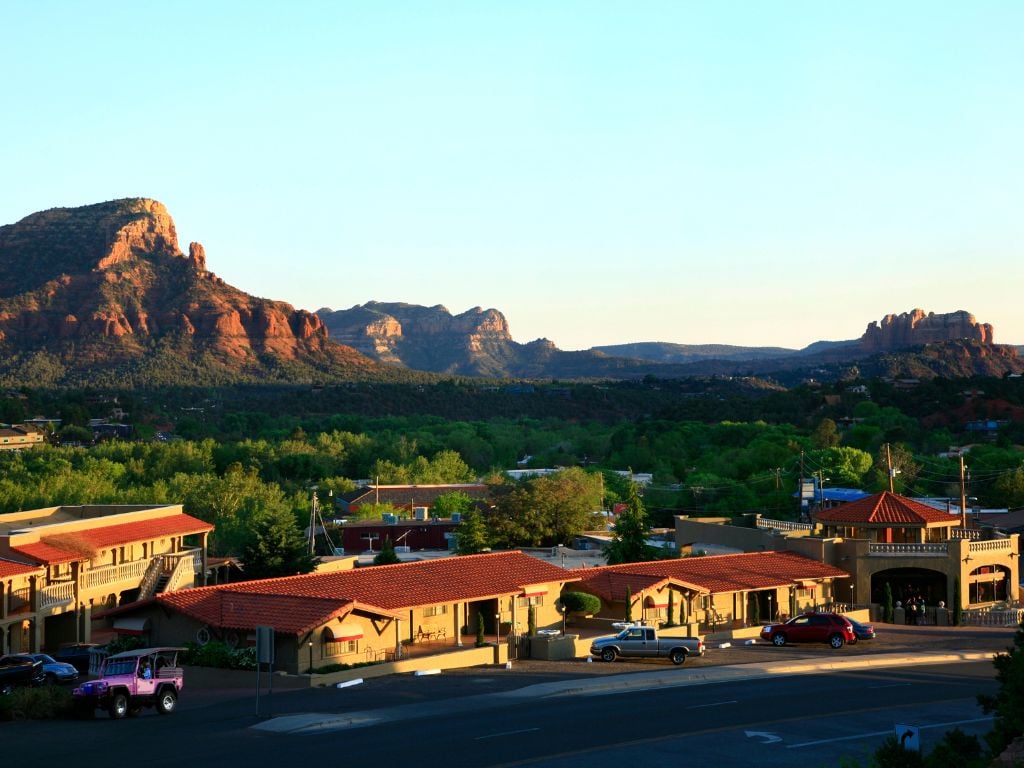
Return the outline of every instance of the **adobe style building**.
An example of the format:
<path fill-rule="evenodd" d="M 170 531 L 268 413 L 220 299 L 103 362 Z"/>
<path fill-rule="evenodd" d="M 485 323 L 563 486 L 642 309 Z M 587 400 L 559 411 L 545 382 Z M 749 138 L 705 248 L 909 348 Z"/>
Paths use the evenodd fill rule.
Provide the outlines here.
<path fill-rule="evenodd" d="M 467 484 L 379 485 L 369 485 L 348 493 L 342 494 L 336 499 L 336 507 L 343 514 L 355 514 L 363 504 L 389 504 L 400 510 L 406 510 L 411 516 L 416 508 L 430 509 L 440 496 L 455 492 L 462 492 L 475 501 L 483 501 L 487 499 L 488 488 L 484 483 Z"/>
<path fill-rule="evenodd" d="M 602 607 L 596 618 L 623 620 L 628 614 L 632 620 L 688 626 L 691 634 L 735 629 L 765 621 L 784 619 L 801 612 L 820 609 L 830 602 L 838 580 L 847 580 L 850 574 L 841 569 L 791 552 L 766 551 L 749 553 L 694 557 L 579 569 L 572 572 L 580 581 L 570 588 L 601 598 Z"/>
<path fill-rule="evenodd" d="M 849 572 L 851 579 L 833 587 L 832 601 L 840 605 L 883 606 L 887 584 L 896 602 L 919 597 L 932 611 L 941 602 L 952 609 L 959 583 L 960 607 L 965 610 L 986 610 L 1003 602 L 1020 601 L 1019 535 L 1003 535 L 991 528 L 962 527 L 961 517 L 890 492 L 882 492 L 817 512 L 810 524 L 765 519 L 757 515 L 751 516 L 747 525 L 712 523 L 680 517 L 676 519 L 677 546 L 684 552 L 704 545 L 748 551 L 791 551 Z"/>
<path fill-rule="evenodd" d="M 0 648 L 3 652 L 34 651 L 57 648 L 61 643 L 91 640 L 92 613 L 163 592 L 201 585 L 207 568 L 207 537 L 213 526 L 183 513 L 181 505 L 87 505 L 54 507 L 0 515 Z"/>
<path fill-rule="evenodd" d="M 151 644 L 172 645 L 216 639 L 236 648 L 255 644 L 256 627 L 267 626 L 275 630 L 275 668 L 294 674 L 329 665 L 401 659 L 408 645 L 428 641 L 439 649 L 474 645 L 480 620 L 490 636 L 526 632 L 532 607 L 538 629 L 560 627 L 562 618 L 555 603 L 564 585 L 577 579 L 570 572 L 518 551 L 510 551 L 303 575 L 207 587 L 160 594 L 145 602 L 108 613 L 112 620 L 134 620 Z"/>
<path fill-rule="evenodd" d="M 19 450 L 44 445 L 44 436 L 42 432 L 30 427 L 15 425 L 0 425 L 0 450 Z"/>

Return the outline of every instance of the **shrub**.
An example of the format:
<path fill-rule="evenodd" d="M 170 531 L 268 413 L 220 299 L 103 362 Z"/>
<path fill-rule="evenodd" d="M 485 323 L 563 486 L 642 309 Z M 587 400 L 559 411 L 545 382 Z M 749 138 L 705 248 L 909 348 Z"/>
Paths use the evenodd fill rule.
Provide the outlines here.
<path fill-rule="evenodd" d="M 219 641 L 212 641 L 202 645 L 191 643 L 186 644 L 187 651 L 182 659 L 182 663 L 199 666 L 229 669 L 256 670 L 256 648 L 247 648 L 232 649 L 224 643 Z"/>
<path fill-rule="evenodd" d="M 567 611 L 592 614 L 600 611 L 601 603 L 600 599 L 596 596 L 585 593 L 577 592 L 566 592 L 561 595 L 561 602 Z"/>
<path fill-rule="evenodd" d="M 72 697 L 69 690 L 56 686 L 46 686 L 33 688 L 16 688 L 8 695 L 0 697 L 0 720 L 22 720 L 31 719 L 36 720 L 53 719 L 69 715 L 72 709 Z"/>

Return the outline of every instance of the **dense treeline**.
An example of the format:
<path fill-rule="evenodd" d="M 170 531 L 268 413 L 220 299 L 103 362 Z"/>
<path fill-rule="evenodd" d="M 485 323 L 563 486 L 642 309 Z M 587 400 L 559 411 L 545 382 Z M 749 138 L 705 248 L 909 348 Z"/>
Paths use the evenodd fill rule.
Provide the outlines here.
<path fill-rule="evenodd" d="M 878 490 L 888 486 L 888 460 L 897 468 L 896 490 L 912 495 L 959 497 L 959 460 L 938 457 L 952 445 L 971 443 L 969 495 L 985 506 L 1024 506 L 1024 466 L 1019 423 L 1010 421 L 988 442 L 963 429 L 983 391 L 988 417 L 1012 416 L 1024 401 L 1020 380 L 922 383 L 912 394 L 876 382 L 867 391 L 842 383 L 826 392 L 810 387 L 786 393 L 746 382 L 647 382 L 623 384 L 505 388 L 458 381 L 434 388 L 369 386 L 318 390 L 285 388 L 141 392 L 112 394 L 35 392 L 0 395 L 0 420 L 15 422 L 36 414 L 63 418 L 56 437 L 81 440 L 88 419 L 120 408 L 136 428 L 137 440 L 0 454 L 0 511 L 79 503 L 184 503 L 190 513 L 217 524 L 213 552 L 237 554 L 252 546 L 253 532 L 283 525 L 297 532 L 308 519 L 311 487 L 342 493 L 364 478 L 389 483 L 463 482 L 485 477 L 499 483 L 497 472 L 517 466 L 583 468 L 553 481 L 495 485 L 496 510 L 488 520 L 494 544 L 557 544 L 592 523 L 589 513 L 625 498 L 628 489 L 604 469 L 654 473 L 644 499 L 652 524 L 667 525 L 672 514 L 735 514 L 754 511 L 781 518 L 794 518 L 798 510 L 793 496 L 799 477 L 820 477 L 827 485 Z M 453 418 L 450 413 L 487 411 L 495 402 L 513 403 L 483 417 Z M 352 401 L 362 404 L 347 411 L 333 409 Z"/>

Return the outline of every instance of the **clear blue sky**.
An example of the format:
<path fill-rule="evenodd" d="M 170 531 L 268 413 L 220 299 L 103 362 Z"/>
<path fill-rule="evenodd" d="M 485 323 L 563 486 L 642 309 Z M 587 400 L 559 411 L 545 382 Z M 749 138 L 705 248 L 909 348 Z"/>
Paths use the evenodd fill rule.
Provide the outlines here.
<path fill-rule="evenodd" d="M 312 310 L 377 300 L 446 305 L 455 314 L 477 305 L 502 310 L 519 342 L 545 336 L 566 350 L 633 341 L 791 346 L 859 336 L 869 320 L 918 307 L 941 313 L 965 308 L 996 327 L 996 341 L 1024 344 L 1024 214 L 1024 2 L 1004 2 L 534 2 L 39 2 L 4 2 L 0 17 L 3 118 L 0 122 L 0 223 L 11 223 L 36 210 L 132 196 L 154 197 L 169 206 L 183 242 L 204 242 L 210 269 L 245 291 Z"/>

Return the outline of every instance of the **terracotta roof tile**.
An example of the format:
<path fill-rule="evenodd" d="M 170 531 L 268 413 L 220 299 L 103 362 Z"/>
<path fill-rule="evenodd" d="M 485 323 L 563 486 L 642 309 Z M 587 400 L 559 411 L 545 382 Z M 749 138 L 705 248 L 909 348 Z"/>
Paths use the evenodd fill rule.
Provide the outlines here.
<path fill-rule="evenodd" d="M 253 594 L 235 588 L 209 589 L 184 590 L 158 595 L 158 601 L 210 626 L 222 629 L 252 630 L 259 626 L 272 626 L 276 632 L 298 635 L 309 631 L 339 616 L 349 613 L 355 605 L 351 600 L 301 597 L 271 594 Z"/>
<path fill-rule="evenodd" d="M 846 503 L 832 509 L 821 511 L 815 515 L 817 521 L 824 523 L 925 526 L 929 523 L 942 523 L 955 524 L 959 517 L 905 497 L 885 491 L 856 501 Z"/>
<path fill-rule="evenodd" d="M 848 577 L 848 572 L 794 553 L 775 551 L 686 558 L 581 569 L 572 572 L 582 579 L 580 589 L 606 590 L 610 583 L 605 574 L 670 578 L 687 583 L 707 592 L 720 593 L 789 586 L 797 581 L 807 579 Z M 624 593 L 616 592 L 616 600 L 624 599 Z M 603 592 L 593 591 L 599 595 Z"/>
<path fill-rule="evenodd" d="M 174 594 L 198 595 L 217 592 L 254 595 L 272 595 L 306 599 L 345 600 L 388 613 L 400 609 L 520 594 L 525 587 L 552 582 L 562 583 L 579 580 L 577 575 L 517 551 L 513 551 L 362 568 L 344 571 L 311 574 L 200 588 Z M 160 602 L 169 601 L 171 596 L 160 595 Z"/>
<path fill-rule="evenodd" d="M 21 563 L 3 559 L 0 559 L 0 578 L 4 578 L 16 576 L 36 573 L 41 570 L 41 566 Z"/>
<path fill-rule="evenodd" d="M 12 550 L 45 564 L 62 563 L 90 559 L 80 551 L 70 547 L 61 547 L 60 536 L 65 536 L 93 549 L 98 550 L 135 542 L 157 539 L 169 536 L 184 535 L 214 530 L 214 526 L 184 513 L 141 521 L 102 526 L 79 530 L 66 534 L 57 534 L 50 540 L 44 535 L 39 542 L 12 546 Z"/>

